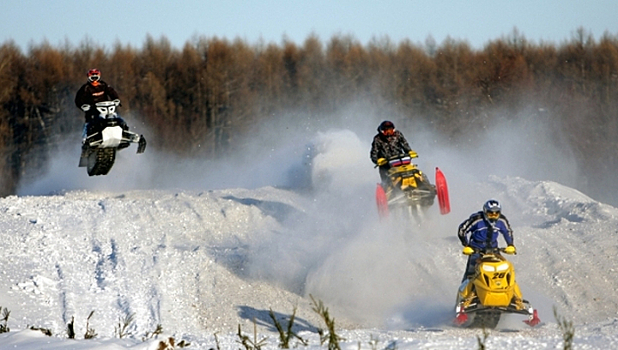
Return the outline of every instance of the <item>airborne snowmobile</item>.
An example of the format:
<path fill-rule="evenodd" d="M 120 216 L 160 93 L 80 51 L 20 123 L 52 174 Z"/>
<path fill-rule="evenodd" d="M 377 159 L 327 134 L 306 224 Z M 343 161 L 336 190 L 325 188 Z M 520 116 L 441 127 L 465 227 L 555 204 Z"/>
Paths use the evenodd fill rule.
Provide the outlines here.
<path fill-rule="evenodd" d="M 115 161 L 117 151 L 129 147 L 131 143 L 138 143 L 137 153 L 140 154 L 144 152 L 146 147 L 146 141 L 144 136 L 128 131 L 128 127 L 122 118 L 119 117 L 116 112 L 117 102 L 111 101 L 103 101 L 95 104 L 94 106 L 99 113 L 93 120 L 86 124 L 84 128 L 84 132 L 81 157 L 80 155 L 79 167 L 87 167 L 88 176 L 102 175 L 106 175 L 112 167 Z"/>
<path fill-rule="evenodd" d="M 458 290 L 455 309 L 456 314 L 454 323 L 460 326 L 490 328 L 492 329 L 496 327 L 503 313 L 512 313 L 526 315 L 529 319 L 522 321 L 533 327 L 540 323 L 537 310 L 532 308 L 527 300 L 522 298 L 522 294 L 516 281 L 513 265 L 499 253 L 506 251 L 502 248 L 492 248 L 477 252 L 480 256 L 473 276 L 463 281 Z"/>
<path fill-rule="evenodd" d="M 450 205 L 448 195 L 448 190 L 446 180 L 439 168 L 436 168 L 436 185 L 431 184 L 427 176 L 422 171 L 418 169 L 416 164 L 412 163 L 412 158 L 407 154 L 403 154 L 388 159 L 389 168 L 388 171 L 388 183 L 384 184 L 377 183 L 376 194 L 376 200 L 380 217 L 383 218 L 388 216 L 390 211 L 399 211 L 404 212 L 419 222 L 423 220 L 424 211 L 434 204 L 435 198 L 437 194 L 441 214 L 445 215 L 450 212 Z"/>

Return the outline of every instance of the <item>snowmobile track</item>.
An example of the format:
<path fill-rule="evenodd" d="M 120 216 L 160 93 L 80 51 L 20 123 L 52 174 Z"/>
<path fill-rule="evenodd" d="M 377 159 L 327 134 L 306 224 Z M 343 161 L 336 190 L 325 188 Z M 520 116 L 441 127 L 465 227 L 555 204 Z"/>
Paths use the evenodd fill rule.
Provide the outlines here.
<path fill-rule="evenodd" d="M 116 149 L 112 148 L 100 148 L 90 156 L 95 159 L 91 167 L 89 162 L 88 172 L 89 176 L 106 175 L 111 169 L 114 163 L 116 155 Z"/>

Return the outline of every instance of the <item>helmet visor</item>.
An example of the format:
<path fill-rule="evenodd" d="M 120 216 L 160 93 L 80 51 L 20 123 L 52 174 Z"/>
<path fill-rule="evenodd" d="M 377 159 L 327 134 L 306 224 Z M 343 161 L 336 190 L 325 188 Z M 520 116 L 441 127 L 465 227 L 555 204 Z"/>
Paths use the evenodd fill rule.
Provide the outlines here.
<path fill-rule="evenodd" d="M 93 74 L 88 76 L 88 80 L 91 82 L 96 82 L 100 80 L 100 75 L 96 74 Z"/>
<path fill-rule="evenodd" d="M 500 217 L 500 212 L 498 211 L 494 211 L 496 212 L 487 212 L 486 215 L 488 219 L 496 220 L 497 219 Z"/>
<path fill-rule="evenodd" d="M 382 131 L 382 133 L 386 136 L 390 136 L 394 135 L 394 128 L 387 128 Z"/>

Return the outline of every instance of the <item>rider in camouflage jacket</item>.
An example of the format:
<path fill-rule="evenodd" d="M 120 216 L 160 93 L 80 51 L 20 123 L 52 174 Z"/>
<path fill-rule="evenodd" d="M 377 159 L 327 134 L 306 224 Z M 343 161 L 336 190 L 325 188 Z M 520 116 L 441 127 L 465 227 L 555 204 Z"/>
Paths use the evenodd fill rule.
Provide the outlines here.
<path fill-rule="evenodd" d="M 403 135 L 400 131 L 396 130 L 393 123 L 389 121 L 383 121 L 378 128 L 378 134 L 374 136 L 370 155 L 371 161 L 379 167 L 380 176 L 383 184 L 387 178 L 388 164 L 387 160 L 392 157 L 403 154 L 408 154 L 412 152 L 416 154 L 411 148 Z"/>

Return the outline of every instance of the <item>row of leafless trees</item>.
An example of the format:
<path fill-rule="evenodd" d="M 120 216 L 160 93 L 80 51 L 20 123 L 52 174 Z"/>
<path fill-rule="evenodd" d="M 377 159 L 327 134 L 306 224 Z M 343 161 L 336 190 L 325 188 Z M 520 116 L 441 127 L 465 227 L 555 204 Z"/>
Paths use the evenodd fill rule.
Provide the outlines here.
<path fill-rule="evenodd" d="M 157 141 L 155 145 L 182 156 L 213 156 L 233 149 L 236 139 L 270 116 L 292 111 L 318 117 L 335 112 L 351 100 L 361 98 L 367 101 L 387 101 L 397 106 L 403 118 L 421 119 L 451 139 L 456 139 L 470 129 L 492 123 L 492 110 L 520 110 L 522 100 L 550 110 L 558 128 L 570 136 L 569 142 L 579 155 L 582 166 L 601 167 L 618 170 L 618 160 L 615 154 L 618 137 L 618 36 L 607 34 L 597 41 L 580 28 L 570 41 L 559 44 L 532 44 L 516 32 L 489 43 L 482 50 L 474 50 L 465 42 L 447 40 L 439 45 L 428 40 L 423 46 L 403 41 L 395 44 L 386 39 L 363 45 L 350 36 L 334 36 L 324 45 L 317 37 L 308 37 L 302 45 L 284 41 L 281 45 L 260 43 L 251 45 L 239 40 L 232 41 L 216 38 L 199 38 L 177 50 L 164 37 L 158 40 L 148 37 L 140 50 L 119 44 L 110 50 L 85 42 L 78 46 L 52 47 L 46 43 L 31 47 L 25 55 L 10 41 L 0 47 L 0 195 L 12 194 L 21 178 L 34 174 L 45 165 L 46 150 L 57 146 L 61 135 L 71 133 L 79 136 L 82 118 L 73 104 L 74 93 L 85 80 L 85 71 L 92 67 L 101 68 L 105 79 L 121 93 L 124 111 L 131 113 L 148 127 Z"/>

